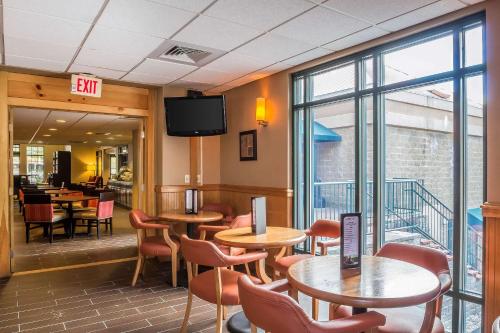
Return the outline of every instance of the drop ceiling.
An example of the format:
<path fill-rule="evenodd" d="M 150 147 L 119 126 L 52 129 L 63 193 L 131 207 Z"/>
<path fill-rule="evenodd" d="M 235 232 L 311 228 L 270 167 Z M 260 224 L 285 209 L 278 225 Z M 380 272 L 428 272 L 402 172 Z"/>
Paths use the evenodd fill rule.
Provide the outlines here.
<path fill-rule="evenodd" d="M 140 120 L 135 118 L 127 118 L 115 115 L 109 115 L 62 111 L 57 111 L 27 108 L 13 108 L 13 135 L 14 143 L 37 144 L 52 144 L 65 145 L 81 143 L 92 145 L 103 146 L 123 144 L 129 144 L 132 140 L 132 131 L 139 128 L 140 124 Z"/>
<path fill-rule="evenodd" d="M 180 86 L 216 93 L 238 86 L 308 61 L 474 4 L 479 0 L 230 0 L 4 0 L 0 3 L 3 37 L 1 59 L 2 65 L 64 73 L 80 72 L 93 74 L 103 78 L 147 84 Z M 168 51 L 161 48 L 165 45 L 179 45 L 212 50 L 218 55 L 211 62 L 198 66 L 158 60 L 156 54 Z"/>

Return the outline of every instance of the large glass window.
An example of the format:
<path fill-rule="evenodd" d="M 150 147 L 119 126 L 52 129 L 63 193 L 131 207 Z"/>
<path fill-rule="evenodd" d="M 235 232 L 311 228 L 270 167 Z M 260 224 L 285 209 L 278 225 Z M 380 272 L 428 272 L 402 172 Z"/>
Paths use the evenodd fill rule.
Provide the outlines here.
<path fill-rule="evenodd" d="M 27 146 L 26 158 L 27 168 L 27 173 L 30 179 L 30 182 L 34 183 L 38 183 L 44 180 L 44 146 Z"/>
<path fill-rule="evenodd" d="M 404 242 L 437 249 L 446 254 L 453 276 L 453 287 L 443 301 L 442 318 L 447 332 L 474 332 L 481 328 L 482 307 L 483 243 L 483 224 L 480 206 L 484 201 L 485 158 L 484 53 L 484 16 L 480 14 L 427 32 L 296 73 L 293 82 L 295 223 L 298 228 L 306 228 L 318 218 L 337 219 L 341 213 L 358 211 L 363 213 L 363 242 L 365 253 L 373 254 L 386 242 Z"/>
<path fill-rule="evenodd" d="M 20 145 L 18 144 L 14 144 L 13 147 L 13 162 L 12 160 L 13 168 L 13 175 L 20 175 Z"/>

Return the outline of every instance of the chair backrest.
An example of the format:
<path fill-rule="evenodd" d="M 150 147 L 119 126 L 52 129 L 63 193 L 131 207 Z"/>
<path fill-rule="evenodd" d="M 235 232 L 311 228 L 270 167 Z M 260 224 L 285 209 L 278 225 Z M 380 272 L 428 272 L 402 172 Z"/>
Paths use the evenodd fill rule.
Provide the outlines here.
<path fill-rule="evenodd" d="M 101 192 L 99 195 L 99 202 L 98 202 L 96 214 L 98 219 L 112 218 L 113 216 L 114 198 L 114 193 L 112 192 Z"/>
<path fill-rule="evenodd" d="M 422 246 L 400 243 L 387 243 L 375 254 L 377 256 L 395 259 L 411 263 L 424 268 L 434 273 L 441 280 L 441 295 L 450 289 L 451 285 L 451 277 L 450 270 L 447 258 L 445 254 L 438 250 Z"/>
<path fill-rule="evenodd" d="M 48 194 L 26 194 L 24 197 L 24 222 L 52 222 L 53 216 L 53 207 L 51 203 L 51 196 Z"/>
<path fill-rule="evenodd" d="M 204 204 L 201 210 L 205 211 L 218 212 L 224 215 L 224 217 L 231 216 L 233 216 L 233 210 L 231 206 L 227 204 L 221 203 L 206 203 L 208 204 Z"/>
<path fill-rule="evenodd" d="M 129 212 L 129 219 L 131 226 L 135 229 L 144 229 L 146 228 L 145 223 L 142 222 L 150 217 L 142 211 L 143 210 L 135 209 Z"/>
<path fill-rule="evenodd" d="M 339 238 L 341 235 L 341 231 L 340 222 L 335 220 L 316 220 L 311 226 L 307 233 L 309 236 L 318 237 Z"/>
<path fill-rule="evenodd" d="M 251 227 L 251 214 L 249 213 L 245 215 L 240 215 L 235 218 L 231 221 L 230 228 L 232 229 L 246 227 Z"/>
<path fill-rule="evenodd" d="M 96 176 L 89 176 L 88 182 L 95 182 L 96 178 Z"/>
<path fill-rule="evenodd" d="M 227 256 L 225 255 L 211 242 L 203 240 L 197 240 L 191 239 L 185 235 L 181 235 L 181 248 L 184 258 L 189 262 L 200 265 L 214 267 L 226 267 L 232 265 L 226 261 Z"/>
<path fill-rule="evenodd" d="M 246 317 L 254 324 L 267 332 L 290 332 L 288 333 L 310 332 L 310 327 L 313 321 L 297 303 L 297 302 L 287 295 L 267 290 L 256 285 L 246 276 L 242 276 L 238 281 L 238 286 L 240 301 Z"/>

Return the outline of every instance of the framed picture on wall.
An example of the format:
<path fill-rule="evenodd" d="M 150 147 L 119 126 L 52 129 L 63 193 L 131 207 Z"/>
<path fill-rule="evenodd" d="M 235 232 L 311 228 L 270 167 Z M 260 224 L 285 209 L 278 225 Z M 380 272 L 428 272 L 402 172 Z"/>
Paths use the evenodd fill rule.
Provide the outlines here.
<path fill-rule="evenodd" d="M 257 130 L 246 131 L 240 132 L 240 161 L 252 161 L 257 160 Z"/>

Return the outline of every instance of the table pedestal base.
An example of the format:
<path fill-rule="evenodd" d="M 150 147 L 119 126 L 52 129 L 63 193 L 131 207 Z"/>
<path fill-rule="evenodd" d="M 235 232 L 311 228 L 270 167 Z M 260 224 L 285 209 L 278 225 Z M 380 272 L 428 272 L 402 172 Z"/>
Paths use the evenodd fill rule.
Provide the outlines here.
<path fill-rule="evenodd" d="M 249 333 L 251 332 L 251 328 L 249 320 L 248 320 L 243 311 L 241 311 L 231 316 L 227 322 L 227 328 L 229 332 L 234 333 Z"/>

